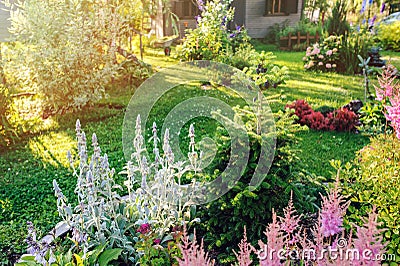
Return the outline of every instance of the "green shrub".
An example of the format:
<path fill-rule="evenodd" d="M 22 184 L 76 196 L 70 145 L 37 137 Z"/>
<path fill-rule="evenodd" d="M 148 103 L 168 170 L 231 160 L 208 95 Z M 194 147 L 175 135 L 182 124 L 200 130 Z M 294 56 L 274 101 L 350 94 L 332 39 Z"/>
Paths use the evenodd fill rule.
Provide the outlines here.
<path fill-rule="evenodd" d="M 347 34 L 350 28 L 349 24 L 346 19 L 347 8 L 346 5 L 346 1 L 342 0 L 338 0 L 335 4 L 332 10 L 332 14 L 328 19 L 326 23 L 326 30 L 329 36 L 330 35 L 334 35 L 338 36 Z"/>
<path fill-rule="evenodd" d="M 301 212 L 314 210 L 319 189 L 317 178 L 310 178 L 296 169 L 297 151 L 290 147 L 296 139 L 293 133 L 306 129 L 294 123 L 294 118 L 291 111 L 284 112 L 280 111 L 276 116 L 277 144 L 274 160 L 269 172 L 265 177 L 260 186 L 253 191 L 249 191 L 249 184 L 258 162 L 261 150 L 262 136 L 255 134 L 255 116 L 245 109 L 236 109 L 237 113 L 241 116 L 248 130 L 250 149 L 249 161 L 244 173 L 236 185 L 222 197 L 202 207 L 200 211 L 202 219 L 201 229 L 206 245 L 220 255 L 220 261 L 231 262 L 235 259 L 232 250 L 240 240 L 244 225 L 250 233 L 249 240 L 253 245 L 262 238 L 265 227 L 272 219 L 271 213 L 272 209 L 279 210 L 285 206 L 292 190 L 295 195 L 296 204 Z M 216 137 L 218 149 L 223 154 L 216 163 L 216 169 L 223 171 L 222 167 L 228 163 L 230 151 L 230 145 L 225 131 L 220 128 L 216 132 Z"/>
<path fill-rule="evenodd" d="M 389 254 L 395 254 L 398 262 L 400 262 L 400 177 L 400 141 L 393 136 L 387 136 L 381 135 L 371 139 L 370 145 L 364 147 L 358 154 L 352 166 L 348 163 L 344 172 L 345 183 L 342 195 L 349 196 L 351 203 L 348 212 L 347 221 L 352 223 L 361 224 L 360 218 L 370 213 L 372 206 L 375 206 L 379 214 L 379 219 L 387 230 L 384 234 L 384 240 L 389 242 L 387 249 Z"/>
<path fill-rule="evenodd" d="M 233 18 L 233 9 L 229 6 L 232 1 L 228 0 L 221 1 L 215 0 L 205 2 L 204 6 L 198 6 L 202 11 L 201 15 L 197 19 L 197 28 L 193 29 L 188 29 L 186 32 L 186 38 L 180 50 L 180 56 L 186 60 L 211 60 L 219 56 L 219 55 L 232 48 L 230 37 L 228 31 L 227 26 Z"/>
<path fill-rule="evenodd" d="M 363 58 L 369 58 L 368 53 L 374 44 L 373 37 L 370 31 L 369 32 L 367 28 L 363 28 L 359 30 L 352 29 L 348 34 L 344 35 L 342 44 L 342 48 L 340 50 L 340 61 L 342 62 L 339 66 L 338 72 L 351 74 L 358 73 L 362 71 L 361 66 L 360 68 L 359 63 L 358 54 Z"/>
<path fill-rule="evenodd" d="M 380 101 L 374 101 L 372 102 L 368 102 L 359 110 L 360 118 L 361 125 L 356 128 L 364 134 L 369 135 L 378 135 L 383 133 L 391 127 L 386 123 L 386 119 L 384 113 L 384 107 Z"/>
<path fill-rule="evenodd" d="M 120 46 L 128 36 L 131 25 L 127 26 L 128 20 L 134 20 L 137 14 L 131 13 L 128 19 L 118 12 L 129 8 L 127 2 L 115 1 L 109 1 L 107 6 L 101 1 L 72 1 L 48 0 L 39 2 L 29 0 L 25 1 L 16 1 L 12 8 L 16 10 L 11 13 L 12 26 L 10 30 L 13 35 L 14 40 L 21 44 L 13 47 L 11 62 L 6 64 L 14 66 L 13 79 L 19 82 L 20 86 L 39 93 L 45 99 L 46 111 L 51 113 L 62 112 L 68 109 L 78 109 L 105 96 L 105 87 L 109 84 L 119 68 L 119 60 L 129 59 L 138 62 L 136 57 L 128 53 Z"/>
<path fill-rule="evenodd" d="M 291 35 L 296 35 L 299 31 L 301 35 L 305 35 L 308 33 L 314 36 L 318 33 L 320 36 L 322 33 L 322 28 L 319 24 L 313 23 L 307 20 L 301 20 L 293 26 L 286 26 L 281 30 L 279 32 L 277 37 L 281 37 L 288 36 L 289 33 L 293 34 Z"/>
<path fill-rule="evenodd" d="M 373 39 L 371 33 L 365 29 L 358 30 L 353 30 L 344 35 L 336 36 L 338 35 L 332 35 L 325 38 L 313 46 L 307 48 L 306 55 L 303 59 L 305 62 L 304 69 L 327 71 L 334 71 L 340 73 L 344 73 L 353 74 L 362 72 L 359 63 L 358 54 L 363 58 L 368 58 L 368 53 L 373 45 Z"/>
<path fill-rule="evenodd" d="M 285 28 L 289 27 L 289 20 L 286 20 L 282 23 L 276 23 L 269 27 L 268 30 L 267 36 L 263 40 L 267 43 L 279 45 L 279 38 L 281 37 L 280 32 L 284 30 Z"/>
<path fill-rule="evenodd" d="M 269 39 L 272 43 L 272 37 L 274 42 L 274 43 L 280 46 L 283 42 L 287 43 L 287 40 L 281 42 L 280 39 L 282 37 L 286 37 L 290 34 L 293 36 L 299 32 L 303 37 L 308 34 L 311 36 L 322 35 L 322 26 L 318 24 L 310 22 L 309 20 L 301 20 L 293 26 L 289 26 L 284 23 L 280 25 L 279 24 L 271 28 L 272 33 L 267 33 L 270 35 Z M 297 51 L 303 51 L 307 48 L 307 44 L 305 40 L 301 40 L 300 45 L 295 44 L 292 46 L 292 50 Z"/>
<path fill-rule="evenodd" d="M 387 25 L 383 24 L 380 25 L 377 34 L 377 38 L 380 43 L 385 49 L 389 49 L 395 51 L 400 51 L 400 20 L 395 22 Z"/>

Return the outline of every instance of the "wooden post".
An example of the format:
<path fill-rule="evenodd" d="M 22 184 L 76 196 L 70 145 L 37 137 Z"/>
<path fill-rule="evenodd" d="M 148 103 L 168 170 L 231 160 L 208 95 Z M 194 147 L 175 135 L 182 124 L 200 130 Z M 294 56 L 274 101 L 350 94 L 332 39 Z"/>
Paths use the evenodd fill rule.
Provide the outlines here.
<path fill-rule="evenodd" d="M 292 35 L 289 31 L 288 40 L 288 49 L 291 50 L 291 39 Z"/>
<path fill-rule="evenodd" d="M 315 41 L 317 44 L 319 41 L 319 36 L 318 32 L 316 32 Z"/>
<path fill-rule="evenodd" d="M 300 33 L 298 30 L 297 35 L 297 46 L 300 46 Z"/>
<path fill-rule="evenodd" d="M 306 41 L 307 47 L 309 47 L 310 41 L 310 36 L 309 32 L 307 32 L 306 37 Z"/>

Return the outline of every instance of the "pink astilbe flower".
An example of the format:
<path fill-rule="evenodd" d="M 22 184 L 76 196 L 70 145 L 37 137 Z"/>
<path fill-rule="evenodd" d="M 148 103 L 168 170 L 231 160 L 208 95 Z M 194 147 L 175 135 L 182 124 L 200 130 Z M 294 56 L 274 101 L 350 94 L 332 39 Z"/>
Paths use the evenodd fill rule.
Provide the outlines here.
<path fill-rule="evenodd" d="M 236 265 L 243 266 L 250 266 L 252 262 L 250 256 L 252 252 L 256 252 L 255 248 L 249 243 L 247 241 L 246 227 L 244 227 L 244 233 L 243 238 L 239 244 L 238 243 L 239 249 L 239 253 L 237 253 L 233 250 L 234 253 L 238 261 L 238 264 Z"/>
<path fill-rule="evenodd" d="M 384 100 L 387 97 L 391 97 L 395 91 L 396 84 L 394 82 L 395 78 L 396 77 L 392 74 L 396 72 L 396 68 L 392 65 L 388 64 L 383 71 L 381 77 L 378 77 L 379 87 L 378 86 L 374 86 L 376 91 L 376 99 L 380 101 Z"/>
<path fill-rule="evenodd" d="M 196 232 L 194 232 L 194 236 L 193 241 L 190 241 L 187 231 L 185 226 L 183 232 L 182 244 L 179 244 L 178 246 L 182 254 L 182 258 L 176 258 L 180 266 L 213 266 L 215 263 L 215 261 L 210 259 L 207 254 L 204 250 L 204 244 L 202 239 L 200 246 L 197 244 L 196 237 Z"/>
<path fill-rule="evenodd" d="M 280 259 L 277 254 L 279 250 L 283 249 L 285 245 L 285 239 L 283 234 L 280 228 L 280 226 L 277 220 L 277 216 L 274 210 L 272 210 L 272 223 L 270 223 L 264 233 L 267 238 L 267 242 L 265 245 L 260 239 L 258 243 L 261 248 L 262 249 L 258 252 L 258 256 L 260 260 L 260 266 L 275 266 L 284 265 L 284 263 L 281 263 Z"/>
<path fill-rule="evenodd" d="M 350 203 L 350 201 L 345 201 L 342 195 L 340 195 L 339 180 L 339 172 L 338 170 L 335 186 L 326 197 L 321 195 L 322 199 L 322 203 L 320 215 L 321 221 L 321 228 L 324 236 L 326 237 L 333 236 L 343 231 L 342 225 L 343 223 L 343 218 Z"/>
<path fill-rule="evenodd" d="M 284 210 L 284 217 L 278 217 L 280 221 L 280 226 L 282 231 L 285 232 L 285 235 L 287 246 L 293 245 L 297 243 L 299 239 L 299 235 L 295 232 L 301 227 L 299 225 L 301 218 L 297 213 L 294 207 L 292 197 L 292 193 L 291 191 L 291 196 L 287 206 Z"/>
<path fill-rule="evenodd" d="M 352 238 L 352 230 L 350 230 L 348 240 L 346 237 L 344 232 L 341 237 L 336 238 L 330 245 L 331 250 L 335 250 L 336 251 L 331 253 L 328 260 L 325 260 L 325 264 L 323 265 L 330 266 L 352 266 L 354 265 L 353 260 L 353 258 L 351 258 L 351 252 L 348 252 L 346 256 L 346 252 L 351 250 L 353 245 Z"/>
<path fill-rule="evenodd" d="M 385 115 L 386 119 L 389 121 L 391 121 L 391 125 L 395 131 L 396 132 L 396 136 L 399 140 L 400 138 L 400 103 L 399 105 L 393 106 L 385 106 L 387 112 Z"/>
<path fill-rule="evenodd" d="M 400 139 L 400 87 L 395 81 L 395 75 L 394 75 L 397 71 L 395 67 L 391 65 L 388 65 L 383 72 L 381 77 L 378 78 L 379 82 L 379 87 L 375 86 L 376 94 L 376 99 L 383 102 L 385 109 L 385 116 L 387 120 L 391 122 L 391 125 L 395 131 L 396 137 Z"/>
<path fill-rule="evenodd" d="M 316 223 L 311 231 L 313 239 L 313 242 L 309 242 L 307 246 L 308 246 L 308 250 L 313 251 L 313 252 L 307 254 L 305 258 L 306 261 L 311 261 L 315 262 L 316 265 L 321 266 L 326 265 L 326 259 L 325 255 L 324 258 L 320 258 L 321 255 L 323 251 L 326 247 L 326 245 L 324 242 L 324 232 L 322 228 L 322 226 L 321 215 L 319 215 L 317 223 Z"/>
<path fill-rule="evenodd" d="M 383 229 L 377 229 L 381 224 L 377 222 L 378 216 L 374 205 L 372 211 L 369 215 L 368 219 L 362 218 L 364 221 L 364 227 L 356 226 L 357 229 L 356 234 L 356 239 L 354 239 L 354 248 L 358 250 L 360 255 L 360 259 L 353 260 L 353 265 L 357 266 L 360 265 L 367 265 L 371 266 L 376 265 L 381 265 L 380 261 L 375 260 L 378 256 L 382 256 L 385 250 L 386 243 L 382 243 L 383 239 L 382 235 Z M 363 256 L 363 254 L 367 253 L 367 256 Z M 368 252 L 365 251 L 368 250 Z"/>

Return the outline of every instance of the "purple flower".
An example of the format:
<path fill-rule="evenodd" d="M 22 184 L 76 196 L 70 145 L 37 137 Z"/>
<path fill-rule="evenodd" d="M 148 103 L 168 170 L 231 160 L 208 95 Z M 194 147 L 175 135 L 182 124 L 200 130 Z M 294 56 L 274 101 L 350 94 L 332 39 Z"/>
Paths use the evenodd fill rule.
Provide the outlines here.
<path fill-rule="evenodd" d="M 227 21 L 227 17 L 225 16 L 224 16 L 221 23 L 221 26 L 225 26 Z"/>
<path fill-rule="evenodd" d="M 372 5 L 373 4 L 373 0 L 369 0 L 369 5 Z"/>
<path fill-rule="evenodd" d="M 369 19 L 369 26 L 373 26 L 376 19 L 377 18 L 376 15 L 374 17 Z"/>
<path fill-rule="evenodd" d="M 157 238 L 156 239 L 155 238 L 153 242 L 155 245 L 159 245 L 161 243 L 161 239 Z"/>
<path fill-rule="evenodd" d="M 383 13 L 385 9 L 385 2 L 383 2 L 380 9 L 380 13 Z"/>
<path fill-rule="evenodd" d="M 228 36 L 231 38 L 235 38 L 237 36 L 233 33 Z"/>
<path fill-rule="evenodd" d="M 203 0 L 197 0 L 197 4 L 200 11 L 203 11 L 204 9 L 204 4 Z"/>
<path fill-rule="evenodd" d="M 241 31 L 242 27 L 240 26 L 236 26 L 236 31 Z"/>
<path fill-rule="evenodd" d="M 365 12 L 366 6 L 366 0 L 363 0 L 361 9 L 360 14 L 363 14 Z"/>
<path fill-rule="evenodd" d="M 140 225 L 139 229 L 136 231 L 142 234 L 148 234 L 146 233 L 150 232 L 150 224 L 146 223 L 145 223 L 141 225 Z"/>

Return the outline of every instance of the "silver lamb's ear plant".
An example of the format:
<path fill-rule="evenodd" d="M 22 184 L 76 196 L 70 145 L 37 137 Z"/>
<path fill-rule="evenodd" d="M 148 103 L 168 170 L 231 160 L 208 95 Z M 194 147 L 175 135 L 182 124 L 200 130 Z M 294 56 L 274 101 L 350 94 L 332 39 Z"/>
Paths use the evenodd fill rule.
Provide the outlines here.
<path fill-rule="evenodd" d="M 161 156 L 158 146 L 160 142 L 157 136 L 157 127 L 153 123 L 153 152 L 156 159 L 152 163 L 145 155 L 144 139 L 141 124 L 140 116 L 137 116 L 135 131 L 136 135 L 133 141 L 134 151 L 123 172 L 127 177 L 124 184 L 128 192 L 127 197 L 121 197 L 116 191 L 122 188 L 114 182 L 114 169 L 110 169 L 107 154 L 101 155 L 101 151 L 96 134 L 92 134 L 93 155 L 88 159 L 86 137 L 85 132 L 81 130 L 81 125 L 79 119 L 76 124 L 77 146 L 77 152 L 79 159 L 79 167 L 75 169 L 75 164 L 71 152 L 66 153 L 77 180 L 75 191 L 78 197 L 78 204 L 75 208 L 71 208 L 56 181 L 53 182 L 59 214 L 72 230 L 72 239 L 79 250 L 83 250 L 84 254 L 101 244 L 109 248 L 123 248 L 122 256 L 125 262 L 136 262 L 140 253 L 135 248 L 136 241 L 141 241 L 137 236 L 136 227 L 145 224 L 151 225 L 152 231 L 161 239 L 169 239 L 170 230 L 173 226 L 186 224 L 196 221 L 188 214 L 193 213 L 194 204 L 181 188 L 194 190 L 197 183 L 193 182 L 191 186 L 181 186 L 181 178 L 186 171 L 198 169 L 199 165 L 194 140 L 194 127 L 190 127 L 190 141 L 189 164 L 185 162 L 175 162 L 169 141 L 169 131 L 166 130 L 163 141 L 163 152 Z M 141 185 L 135 192 L 134 188 L 137 182 Z"/>
<path fill-rule="evenodd" d="M 154 162 L 149 163 L 144 156 L 140 162 L 137 156 L 142 153 L 143 149 L 141 145 L 143 138 L 141 128 L 141 121 L 139 115 L 136 121 L 136 134 L 134 138 L 134 151 L 132 155 L 132 161 L 128 162 L 126 169 L 135 169 L 135 171 L 127 171 L 128 176 L 128 180 L 135 180 L 135 176 L 133 172 L 140 173 L 140 179 L 135 182 L 141 182 L 141 187 L 137 190 L 135 204 L 138 210 L 140 219 L 138 224 L 144 223 L 149 221 L 153 222 L 152 226 L 162 238 L 169 230 L 169 228 L 177 224 L 182 225 L 188 222 L 189 217 L 185 215 L 192 204 L 190 197 L 184 196 L 189 189 L 193 190 L 195 182 L 190 186 L 182 186 L 181 181 L 182 176 L 189 170 L 198 170 L 199 166 L 199 161 L 198 154 L 195 150 L 194 131 L 193 125 L 190 126 L 189 133 L 190 140 L 188 158 L 189 156 L 189 165 L 185 162 L 175 162 L 175 158 L 169 142 L 170 138 L 169 128 L 165 130 L 162 145 L 162 156 L 158 148 L 159 140 L 157 134 L 157 128 L 154 122 L 152 128 L 153 137 L 148 141 L 153 141 L 153 145 Z"/>

